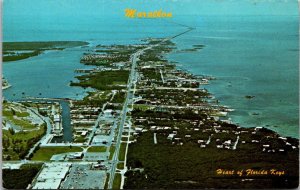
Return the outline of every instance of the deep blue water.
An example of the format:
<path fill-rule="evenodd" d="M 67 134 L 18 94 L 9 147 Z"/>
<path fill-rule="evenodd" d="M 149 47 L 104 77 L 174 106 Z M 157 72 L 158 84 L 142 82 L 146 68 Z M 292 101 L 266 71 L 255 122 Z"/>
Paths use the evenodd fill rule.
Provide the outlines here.
<path fill-rule="evenodd" d="M 174 40 L 180 49 L 189 48 L 195 44 L 202 44 L 206 47 L 199 52 L 183 53 L 173 53 L 167 56 L 170 60 L 177 61 L 183 67 L 196 74 L 205 74 L 217 77 L 207 88 L 224 104 L 236 110 L 229 115 L 233 121 L 247 127 L 256 126 L 267 126 L 286 136 L 298 137 L 298 116 L 299 106 L 298 101 L 299 89 L 298 72 L 299 48 L 298 21 L 297 17 L 279 16 L 247 17 L 204 17 L 176 17 L 172 21 L 196 27 L 195 30 Z M 104 19 L 100 18 L 77 18 L 54 21 L 50 20 L 45 21 L 22 18 L 4 18 L 4 41 L 36 41 L 81 40 L 90 42 L 91 46 L 99 44 L 119 44 L 138 43 L 140 39 L 148 37 L 163 37 L 170 36 L 185 30 L 183 27 L 164 19 L 150 20 L 146 19 L 136 20 L 117 18 Z M 87 67 L 79 63 L 80 58 L 85 50 L 81 48 L 71 48 L 63 51 L 48 52 L 42 55 L 28 59 L 9 63 L 3 65 L 4 75 L 13 86 L 13 87 L 4 91 L 5 98 L 11 99 L 23 96 L 22 91 L 27 96 L 32 96 L 70 98 L 80 98 L 84 96 L 84 89 L 67 86 L 70 80 L 74 80 L 74 70 Z M 246 100 L 245 95 L 255 95 L 254 99 Z M 260 115 L 251 115 L 256 112 Z"/>

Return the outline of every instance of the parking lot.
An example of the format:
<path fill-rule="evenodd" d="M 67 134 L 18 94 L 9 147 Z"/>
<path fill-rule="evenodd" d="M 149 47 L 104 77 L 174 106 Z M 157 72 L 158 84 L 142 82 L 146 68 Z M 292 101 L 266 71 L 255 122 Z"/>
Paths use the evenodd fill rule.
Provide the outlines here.
<path fill-rule="evenodd" d="M 70 169 L 69 173 L 66 178 L 61 184 L 60 189 L 104 189 L 105 182 L 106 178 L 106 171 L 104 170 L 94 170 L 91 166 L 91 164 L 73 164 L 71 168 Z"/>

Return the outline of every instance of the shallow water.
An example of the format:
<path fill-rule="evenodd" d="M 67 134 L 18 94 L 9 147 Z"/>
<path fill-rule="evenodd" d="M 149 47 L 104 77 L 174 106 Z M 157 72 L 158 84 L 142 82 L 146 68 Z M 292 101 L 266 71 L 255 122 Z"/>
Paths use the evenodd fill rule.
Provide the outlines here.
<path fill-rule="evenodd" d="M 203 18 L 202 24 L 197 27 L 197 30 L 175 39 L 180 48 L 189 48 L 194 44 L 204 44 L 206 47 L 198 52 L 186 53 L 175 53 L 168 56 L 171 60 L 176 61 L 184 68 L 196 74 L 204 74 L 216 76 L 217 80 L 211 82 L 211 85 L 204 87 L 211 91 L 221 103 L 227 105 L 237 110 L 229 114 L 233 121 L 245 127 L 266 126 L 275 130 L 284 135 L 289 136 L 298 137 L 299 123 L 299 106 L 298 102 L 299 88 L 299 80 L 298 82 L 299 69 L 298 24 L 297 17 L 277 17 L 268 16 L 264 17 L 229 17 L 225 18 L 211 17 Z M 256 97 L 250 100 L 245 98 L 246 95 L 252 95 Z"/>

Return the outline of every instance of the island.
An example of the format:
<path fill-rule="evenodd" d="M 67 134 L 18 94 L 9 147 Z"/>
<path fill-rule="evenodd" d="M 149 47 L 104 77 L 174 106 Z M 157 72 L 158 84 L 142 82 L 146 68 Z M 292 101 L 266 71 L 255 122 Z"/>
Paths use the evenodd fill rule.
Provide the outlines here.
<path fill-rule="evenodd" d="M 3 76 L 2 79 L 2 90 L 4 90 L 10 88 L 11 86 L 8 82 Z"/>
<path fill-rule="evenodd" d="M 88 69 L 79 69 L 75 71 L 78 75 L 69 84 L 73 86 L 92 89 L 82 100 L 36 98 L 15 102 L 4 101 L 3 138 L 3 156 L 4 188 L 86 189 L 142 189 L 235 188 L 295 188 L 299 185 L 298 171 L 299 139 L 284 137 L 269 129 L 258 126 L 247 128 L 238 125 L 229 120 L 227 115 L 232 109 L 219 103 L 205 87 L 215 77 L 202 75 L 195 75 L 179 68 L 165 58 L 167 54 L 178 49 L 173 39 L 194 29 L 188 28 L 185 32 L 166 38 L 152 38 L 142 39 L 140 44 L 122 45 L 104 45 L 100 44 L 83 54 L 80 60 L 82 64 L 89 65 Z M 205 45 L 195 45 L 194 49 L 203 49 Z M 18 183 L 10 183 L 18 178 Z"/>
<path fill-rule="evenodd" d="M 29 58 L 35 56 L 39 55 L 45 51 L 54 50 L 62 50 L 66 48 L 89 45 L 88 44 L 87 42 L 77 41 L 53 41 L 51 42 L 3 42 L 3 62 L 15 61 Z"/>

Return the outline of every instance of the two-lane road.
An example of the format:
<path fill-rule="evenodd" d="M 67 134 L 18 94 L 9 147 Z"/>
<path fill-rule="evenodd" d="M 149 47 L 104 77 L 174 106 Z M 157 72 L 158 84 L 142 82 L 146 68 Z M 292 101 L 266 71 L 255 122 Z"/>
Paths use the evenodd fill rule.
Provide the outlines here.
<path fill-rule="evenodd" d="M 180 36 L 194 29 L 189 27 L 188 30 L 185 31 L 171 37 L 167 38 L 156 44 L 152 45 L 149 46 L 132 54 L 131 59 L 130 57 L 131 64 L 131 68 L 130 75 L 128 81 L 126 98 L 124 103 L 121 115 L 120 114 L 121 120 L 117 138 L 115 151 L 112 159 L 112 163 L 110 173 L 110 177 L 108 185 L 108 189 L 112 189 L 114 179 L 117 166 L 120 147 L 122 135 L 127 114 L 129 101 L 132 101 L 133 96 L 132 92 L 134 87 L 133 88 L 135 82 L 137 82 L 137 75 L 136 71 L 137 61 L 140 55 L 144 53 L 144 51 L 148 50 L 161 44 L 162 43 Z"/>

